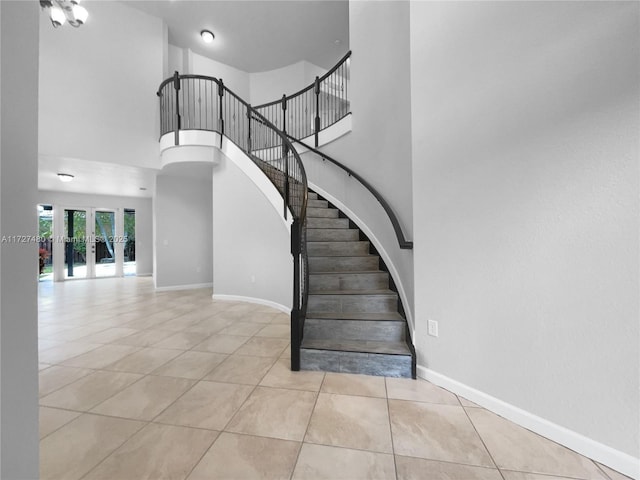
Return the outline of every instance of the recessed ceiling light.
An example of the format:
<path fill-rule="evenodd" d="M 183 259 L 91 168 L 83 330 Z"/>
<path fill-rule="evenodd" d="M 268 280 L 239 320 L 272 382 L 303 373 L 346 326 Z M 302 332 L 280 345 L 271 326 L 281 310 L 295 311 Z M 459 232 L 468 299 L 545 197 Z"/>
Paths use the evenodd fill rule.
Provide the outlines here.
<path fill-rule="evenodd" d="M 58 173 L 57 175 L 60 181 L 65 182 L 70 182 L 74 179 L 74 175 L 63 173 Z"/>
<path fill-rule="evenodd" d="M 207 30 L 202 30 L 200 33 L 202 38 L 205 43 L 210 43 L 214 40 L 215 36 L 214 35 L 211 31 Z"/>

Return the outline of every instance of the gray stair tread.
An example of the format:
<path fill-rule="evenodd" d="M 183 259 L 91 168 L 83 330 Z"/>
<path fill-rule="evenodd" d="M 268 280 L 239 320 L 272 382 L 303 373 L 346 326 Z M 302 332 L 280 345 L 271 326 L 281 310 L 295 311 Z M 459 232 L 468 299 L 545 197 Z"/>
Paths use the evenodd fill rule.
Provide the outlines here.
<path fill-rule="evenodd" d="M 340 258 L 361 258 L 372 257 L 379 258 L 379 256 L 371 254 L 367 252 L 362 254 L 352 253 L 340 255 L 329 255 L 325 254 L 319 255 L 314 255 L 308 254 L 308 258 L 325 258 L 329 259 Z"/>
<path fill-rule="evenodd" d="M 320 350 L 325 350 L 382 354 L 403 355 L 411 355 L 409 348 L 405 342 L 387 342 L 363 340 L 314 339 L 304 339 L 300 348 Z"/>
<path fill-rule="evenodd" d="M 395 312 L 391 313 L 344 313 L 322 312 L 307 312 L 306 319 L 331 320 L 350 320 L 373 321 L 395 321 L 404 322 L 405 320 L 400 314 Z"/>
<path fill-rule="evenodd" d="M 327 271 L 313 272 L 309 272 L 310 276 L 315 276 L 313 275 L 322 276 L 343 276 L 348 275 L 371 274 L 386 274 L 387 272 L 377 269 L 379 270 L 350 270 L 345 272 L 341 271 L 342 272 Z"/>
<path fill-rule="evenodd" d="M 384 295 L 397 296 L 397 293 L 391 290 L 387 289 L 372 289 L 352 290 L 348 290 L 324 290 L 320 291 L 310 292 L 309 295 Z"/>

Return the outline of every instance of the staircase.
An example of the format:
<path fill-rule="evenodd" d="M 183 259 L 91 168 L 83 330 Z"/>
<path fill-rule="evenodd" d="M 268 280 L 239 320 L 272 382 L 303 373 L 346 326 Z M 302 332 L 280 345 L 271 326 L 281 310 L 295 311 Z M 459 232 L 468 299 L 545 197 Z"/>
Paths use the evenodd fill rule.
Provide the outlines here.
<path fill-rule="evenodd" d="M 379 268 L 382 264 L 379 256 L 370 252 L 370 243 L 358 228 L 352 227 L 350 220 L 315 193 L 309 192 L 307 211 L 307 246 L 309 266 L 309 288 L 308 305 L 300 356 L 302 369 L 399 377 L 415 378 L 415 355 L 408 339 L 406 319 L 399 313 L 399 301 L 397 293 L 391 290 L 389 274 Z"/>

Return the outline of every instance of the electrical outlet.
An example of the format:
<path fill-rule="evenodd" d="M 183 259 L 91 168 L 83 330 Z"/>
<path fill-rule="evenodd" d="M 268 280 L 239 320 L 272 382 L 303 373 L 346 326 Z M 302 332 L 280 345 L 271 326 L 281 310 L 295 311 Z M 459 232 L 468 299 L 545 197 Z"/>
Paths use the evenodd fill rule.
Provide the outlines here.
<path fill-rule="evenodd" d="M 434 320 L 428 320 L 428 333 L 429 335 L 434 337 L 438 337 L 438 322 Z"/>

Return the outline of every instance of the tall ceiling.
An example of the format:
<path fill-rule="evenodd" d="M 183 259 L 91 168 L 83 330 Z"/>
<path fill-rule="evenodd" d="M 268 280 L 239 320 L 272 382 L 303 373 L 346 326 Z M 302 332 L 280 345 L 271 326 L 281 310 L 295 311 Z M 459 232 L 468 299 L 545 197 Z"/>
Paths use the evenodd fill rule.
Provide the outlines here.
<path fill-rule="evenodd" d="M 204 1 L 182 0 L 132 0 L 124 2 L 130 6 L 163 19 L 168 26 L 170 44 L 189 49 L 199 54 L 250 73 L 272 70 L 304 60 L 328 69 L 349 49 L 349 16 L 348 0 L 290 0 L 286 1 L 262 0 L 214 0 Z M 202 29 L 211 30 L 216 37 L 212 44 L 205 44 L 199 36 Z"/>

